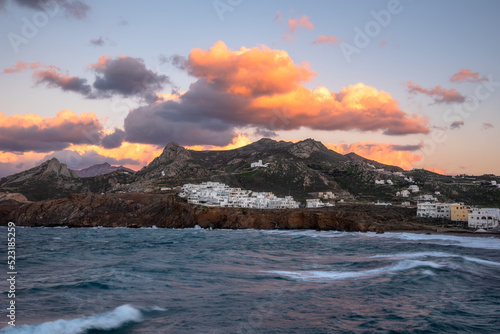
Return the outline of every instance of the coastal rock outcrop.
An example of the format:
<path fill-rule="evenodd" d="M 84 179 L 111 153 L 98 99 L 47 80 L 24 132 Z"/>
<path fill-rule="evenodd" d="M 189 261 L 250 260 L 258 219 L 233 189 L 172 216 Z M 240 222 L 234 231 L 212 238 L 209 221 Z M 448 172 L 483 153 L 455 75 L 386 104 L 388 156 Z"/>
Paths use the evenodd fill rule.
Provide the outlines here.
<path fill-rule="evenodd" d="M 235 208 L 205 207 L 188 204 L 174 195 L 144 194 L 135 193 L 119 194 L 104 194 L 85 193 L 75 194 L 63 199 L 35 202 L 15 205 L 11 200 L 8 206 L 0 206 L 3 211 L 0 217 L 0 224 L 5 225 L 11 220 L 19 226 L 49 226 L 90 227 L 100 226 L 109 227 L 146 227 L 191 228 L 197 225 L 203 228 L 232 229 L 301 229 L 355 231 L 371 231 L 425 229 L 414 216 L 414 210 L 400 207 L 384 208 L 371 205 L 350 205 L 319 209 L 261 210 Z"/>

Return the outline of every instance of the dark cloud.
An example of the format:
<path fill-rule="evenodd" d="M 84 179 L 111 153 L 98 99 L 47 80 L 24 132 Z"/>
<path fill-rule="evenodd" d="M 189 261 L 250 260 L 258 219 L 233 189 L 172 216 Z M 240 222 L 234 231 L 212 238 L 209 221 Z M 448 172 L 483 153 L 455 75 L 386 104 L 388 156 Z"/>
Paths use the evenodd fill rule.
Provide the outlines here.
<path fill-rule="evenodd" d="M 419 85 L 414 84 L 414 83 L 410 81 L 407 83 L 408 89 L 410 94 L 423 94 L 429 96 L 433 98 L 435 104 L 446 103 L 444 104 L 457 103 L 461 103 L 465 102 L 466 97 L 453 88 L 451 89 L 447 89 L 443 88 L 439 85 L 429 89 L 423 88 Z"/>
<path fill-rule="evenodd" d="M 464 122 L 462 121 L 455 121 L 451 123 L 450 128 L 452 130 L 461 128 L 464 124 Z"/>
<path fill-rule="evenodd" d="M 101 142 L 101 146 L 107 149 L 111 149 L 120 147 L 125 138 L 125 132 L 119 129 L 115 129 L 113 133 L 105 136 L 102 140 Z"/>
<path fill-rule="evenodd" d="M 38 63 L 27 63 L 19 62 L 10 68 L 4 70 L 5 73 L 13 73 L 29 69 L 46 68 L 50 68 L 45 70 L 35 70 L 34 75 L 37 84 L 45 84 L 49 87 L 55 87 L 60 88 L 65 91 L 71 91 L 79 93 L 90 99 L 109 98 L 115 95 L 120 95 L 124 97 L 139 97 L 150 103 L 154 102 L 158 100 L 157 93 L 166 85 L 171 83 L 169 78 L 165 75 L 161 75 L 151 70 L 147 69 L 142 59 L 123 56 L 115 59 L 105 57 L 101 57 L 98 63 L 90 65 L 96 75 L 95 80 L 92 86 L 89 84 L 87 79 L 62 73 L 60 69 L 54 66 L 49 66 Z M 95 42 L 100 46 L 100 41 Z"/>
<path fill-rule="evenodd" d="M 0 12 L 4 12 L 5 14 L 6 10 L 6 4 L 7 0 L 0 0 Z"/>
<path fill-rule="evenodd" d="M 96 116 L 90 113 L 79 116 L 69 110 L 58 113 L 56 117 L 33 121 L 29 116 L 13 116 L 2 118 L 0 116 L 0 151 L 13 152 L 26 152 L 30 151 L 41 152 L 46 152 L 62 150 L 68 147 L 72 144 L 100 144 L 102 137 L 102 125 Z"/>
<path fill-rule="evenodd" d="M 168 56 L 161 54 L 159 58 L 160 63 L 164 64 L 167 63 L 171 64 L 175 67 L 182 70 L 186 70 L 188 62 L 187 58 L 183 56 L 177 55 Z"/>
<path fill-rule="evenodd" d="M 397 145 L 395 144 L 390 146 L 389 148 L 394 151 L 416 151 L 420 149 L 424 146 L 423 143 L 420 143 L 416 145 Z"/>
<path fill-rule="evenodd" d="M 91 92 L 91 86 L 88 84 L 86 79 L 77 77 L 73 77 L 62 74 L 54 70 L 39 70 L 34 73 L 35 78 L 37 78 L 37 84 L 45 84 L 50 87 L 58 87 L 65 91 L 71 91 L 79 93 L 83 95 L 89 95 Z"/>
<path fill-rule="evenodd" d="M 96 46 L 103 46 L 105 44 L 104 40 L 102 36 L 98 37 L 100 38 L 95 39 L 91 39 L 89 42 L 91 45 Z"/>
<path fill-rule="evenodd" d="M 42 10 L 49 9 L 53 12 L 56 5 L 62 7 L 65 13 L 68 17 L 72 17 L 78 19 L 84 19 L 91 8 L 88 5 L 81 1 L 77 0 L 70 1 L 66 0 L 14 0 L 18 5 L 36 10 Z"/>
<path fill-rule="evenodd" d="M 118 25 L 123 26 L 129 25 L 130 24 L 128 20 L 126 18 L 122 17 L 120 17 L 120 21 L 119 21 Z"/>
<path fill-rule="evenodd" d="M 18 173 L 24 170 L 24 164 L 20 166 L 19 167 L 20 164 L 11 163 L 7 162 L 0 162 L 0 178 L 1 178 L 14 174 Z"/>
<path fill-rule="evenodd" d="M 186 110 L 190 107 L 184 107 L 173 101 L 162 102 L 136 109 L 129 113 L 126 118 L 124 123 L 126 135 L 125 140 L 129 142 L 163 145 L 171 141 L 177 142 L 183 145 L 197 145 L 201 144 L 219 146 L 224 146 L 232 142 L 232 138 L 237 135 L 229 125 L 221 121 L 206 116 L 198 121 L 190 120 L 188 115 L 183 115 L 181 110 Z"/>
<path fill-rule="evenodd" d="M 254 134 L 260 137 L 271 138 L 278 136 L 279 135 L 275 132 L 274 131 L 263 128 L 257 128 L 256 130 L 255 128 Z"/>
<path fill-rule="evenodd" d="M 118 94 L 125 96 L 130 96 L 135 95 L 146 96 L 157 95 L 154 93 L 160 90 L 166 85 L 170 83 L 169 78 L 165 75 L 161 75 L 147 69 L 142 59 L 123 56 L 115 59 L 101 58 L 99 63 L 92 65 L 97 75 L 93 87 L 101 94 L 107 95 Z"/>
<path fill-rule="evenodd" d="M 62 163 L 66 164 L 70 169 L 76 170 L 86 168 L 97 164 L 101 164 L 107 162 L 112 165 L 122 165 L 127 164 L 136 165 L 140 165 L 140 162 L 138 160 L 130 159 L 117 159 L 101 155 L 93 150 L 87 151 L 82 154 L 75 151 L 69 150 L 63 150 L 46 156 L 37 163 L 37 165 L 42 163 L 55 157 Z"/>

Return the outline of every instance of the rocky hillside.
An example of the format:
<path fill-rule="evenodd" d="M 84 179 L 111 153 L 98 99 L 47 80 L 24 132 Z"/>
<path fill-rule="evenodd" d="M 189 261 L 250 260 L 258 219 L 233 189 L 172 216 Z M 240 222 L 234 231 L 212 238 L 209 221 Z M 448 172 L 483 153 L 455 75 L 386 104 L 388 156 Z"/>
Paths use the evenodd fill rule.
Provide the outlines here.
<path fill-rule="evenodd" d="M 94 177 L 96 176 L 108 174 L 117 171 L 123 171 L 131 174 L 135 174 L 135 171 L 132 170 L 123 166 L 113 166 L 106 162 L 105 162 L 101 164 L 97 164 L 84 169 L 79 170 L 75 170 L 76 175 L 79 177 Z"/>
<path fill-rule="evenodd" d="M 424 230 L 433 228 L 422 224 L 422 220 L 415 218 L 415 210 L 401 207 L 384 207 L 369 205 L 341 206 L 322 210 L 306 209 L 282 210 L 256 210 L 229 208 L 208 208 L 190 205 L 173 195 L 147 194 L 100 194 L 86 193 L 73 195 L 64 199 L 37 202 L 16 206 L 0 202 L 0 212 L 11 209 L 9 213 L 0 217 L 0 225 L 6 225 L 8 221 L 15 221 L 17 226 L 53 226 L 86 227 L 100 226 L 111 227 L 150 227 L 154 225 L 158 227 L 185 228 L 199 226 L 205 228 L 245 229 L 304 229 L 354 231 Z"/>
<path fill-rule="evenodd" d="M 134 175 L 119 170 L 104 175 L 80 178 L 72 171 L 55 159 L 50 160 L 35 168 L 0 180 L 0 191 L 21 193 L 29 200 L 33 201 L 66 197 L 72 193 L 92 192 L 96 193 L 125 192 L 161 192 L 162 188 L 206 181 L 217 181 L 236 187 L 258 191 L 271 191 L 280 196 L 292 195 L 296 200 L 302 201 L 311 197 L 310 193 L 330 191 L 339 197 L 350 201 L 373 202 L 381 201 L 399 203 L 406 199 L 396 196 L 397 192 L 407 189 L 410 184 L 417 184 L 421 191 L 414 195 L 439 193 L 438 200 L 463 202 L 475 205 L 500 207 L 500 188 L 491 185 L 491 180 L 500 183 L 500 178 L 489 175 L 472 178 L 454 178 L 422 170 L 405 171 L 398 167 L 386 165 L 367 159 L 353 153 L 343 155 L 328 149 L 320 142 L 310 139 L 295 143 L 262 139 L 249 145 L 237 149 L 225 151 L 191 151 L 175 143 L 167 144 L 161 155 Z M 267 167 L 250 167 L 260 159 Z M 374 180 L 390 180 L 389 184 L 377 185 Z M 407 177 L 412 177 L 415 182 L 409 182 Z"/>

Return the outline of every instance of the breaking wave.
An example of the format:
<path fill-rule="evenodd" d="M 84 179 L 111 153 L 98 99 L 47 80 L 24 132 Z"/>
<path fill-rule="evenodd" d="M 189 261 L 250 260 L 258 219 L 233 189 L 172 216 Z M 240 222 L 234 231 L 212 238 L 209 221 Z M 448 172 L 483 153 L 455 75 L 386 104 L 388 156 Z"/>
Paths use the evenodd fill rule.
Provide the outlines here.
<path fill-rule="evenodd" d="M 0 330 L 1 334 L 82 334 L 91 330 L 96 331 L 106 331 L 119 329 L 126 325 L 143 321 L 144 317 L 143 313 L 148 310 L 134 307 L 126 304 L 118 307 L 109 312 L 73 319 L 67 320 L 62 319 L 35 325 L 25 325 L 17 327 L 9 326 Z M 150 310 L 154 311 L 163 311 L 164 309 L 155 307 Z"/>

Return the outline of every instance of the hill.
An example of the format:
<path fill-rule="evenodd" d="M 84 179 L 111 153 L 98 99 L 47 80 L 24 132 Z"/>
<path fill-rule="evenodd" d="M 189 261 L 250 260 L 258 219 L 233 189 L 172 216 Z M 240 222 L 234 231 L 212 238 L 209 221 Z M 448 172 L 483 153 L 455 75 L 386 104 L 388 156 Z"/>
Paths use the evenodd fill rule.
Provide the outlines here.
<path fill-rule="evenodd" d="M 247 146 L 227 151 L 191 151 L 173 142 L 168 144 L 160 155 L 134 175 L 118 170 L 107 174 L 88 177 L 78 177 L 76 173 L 55 159 L 45 162 L 39 166 L 24 172 L 0 179 L 0 191 L 21 193 L 32 201 L 60 198 L 66 197 L 71 193 L 94 192 L 137 192 L 142 193 L 161 192 L 166 188 L 181 186 L 186 183 L 198 183 L 206 181 L 217 181 L 236 187 L 258 191 L 270 191 L 279 196 L 293 195 L 299 202 L 312 197 L 312 193 L 331 191 L 339 198 L 350 201 L 365 202 L 374 202 L 381 201 L 395 203 L 415 199 L 399 197 L 395 193 L 407 189 L 410 184 L 418 185 L 421 191 L 412 197 L 422 194 L 436 195 L 441 201 L 457 201 L 471 204 L 497 207 L 500 202 L 500 188 L 491 185 L 491 180 L 500 183 L 500 177 L 489 175 L 478 177 L 455 178 L 421 170 L 405 171 L 399 167 L 382 164 L 362 157 L 353 153 L 343 155 L 327 148 L 321 142 L 309 139 L 295 143 L 264 138 Z M 252 164 L 261 160 L 264 166 L 252 168 Z M 384 180 L 384 184 L 375 184 L 376 180 Z M 103 171 L 108 167 L 101 165 Z"/>
<path fill-rule="evenodd" d="M 97 164 L 84 169 L 77 170 L 75 171 L 77 176 L 80 177 L 91 177 L 108 174 L 117 171 L 121 171 L 119 170 L 133 174 L 136 172 L 132 170 L 123 166 L 113 166 L 106 162 L 105 162 L 101 164 Z"/>

